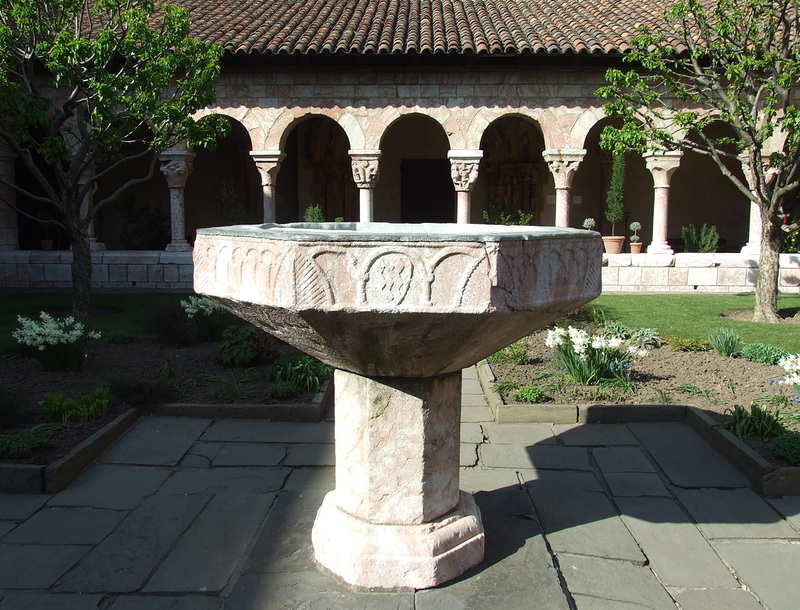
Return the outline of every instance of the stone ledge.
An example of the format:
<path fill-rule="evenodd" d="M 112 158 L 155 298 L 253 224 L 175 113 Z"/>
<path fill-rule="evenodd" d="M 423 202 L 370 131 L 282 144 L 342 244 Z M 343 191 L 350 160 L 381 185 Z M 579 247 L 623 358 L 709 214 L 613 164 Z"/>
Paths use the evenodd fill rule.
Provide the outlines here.
<path fill-rule="evenodd" d="M 20 464 L 0 464 L 0 493 L 28 494 L 55 493 L 63 489 L 75 478 L 97 457 L 138 419 L 140 411 L 136 409 L 129 409 L 84 441 L 63 458 L 47 466 Z"/>
<path fill-rule="evenodd" d="M 698 408 L 678 405 L 602 405 L 596 404 L 574 405 L 534 404 L 505 404 L 500 396 L 494 389 L 495 378 L 486 360 L 477 364 L 478 376 L 496 423 L 542 423 L 613 424 L 637 422 L 668 422 L 685 421 L 749 480 L 753 489 L 764 496 L 773 497 L 788 495 L 800 495 L 800 467 L 774 467 L 731 433 L 718 427 L 710 416 Z M 574 419 L 567 418 L 570 412 L 574 414 Z"/>

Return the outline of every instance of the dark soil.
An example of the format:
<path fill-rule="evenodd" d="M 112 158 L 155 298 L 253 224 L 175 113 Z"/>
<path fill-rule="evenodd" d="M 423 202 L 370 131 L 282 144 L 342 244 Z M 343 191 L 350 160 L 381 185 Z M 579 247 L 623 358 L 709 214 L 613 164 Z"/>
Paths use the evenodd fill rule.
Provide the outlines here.
<path fill-rule="evenodd" d="M 632 394 L 619 389 L 593 386 L 585 387 L 566 380 L 563 375 L 556 374 L 551 352 L 545 345 L 546 329 L 526 337 L 528 363 L 524 365 L 496 363 L 490 365 L 497 381 L 512 380 L 524 385 L 540 387 L 554 403 L 641 404 L 673 404 L 694 406 L 704 410 L 721 422 L 726 412 L 738 404 L 748 409 L 754 400 L 779 394 L 775 382 L 786 374 L 780 366 L 756 363 L 740 358 L 722 357 L 713 352 L 692 352 L 674 351 L 666 345 L 650 351 L 645 357 L 637 359 L 632 375 L 635 389 Z M 773 456 L 768 444 L 753 438 L 747 441 L 750 446 L 775 465 L 789 465 L 784 461 Z M 500 391 L 504 401 L 511 402 L 511 391 Z M 797 411 L 796 407 L 784 408 L 784 412 Z"/>
<path fill-rule="evenodd" d="M 74 447 L 131 407 L 146 408 L 151 404 L 165 402 L 214 404 L 230 402 L 255 404 L 309 402 L 314 393 L 299 394 L 288 400 L 274 401 L 267 396 L 269 362 L 257 362 L 247 369 L 220 365 L 214 359 L 218 343 L 196 343 L 179 347 L 160 344 L 152 337 L 143 337 L 126 344 L 116 344 L 103 340 L 91 342 L 89 355 L 81 371 L 76 373 L 46 372 L 35 358 L 6 358 L 0 368 L 0 434 L 28 428 L 44 422 L 41 405 L 45 394 L 61 392 L 71 398 L 105 385 L 111 388 L 107 415 L 85 423 L 72 423 L 69 428 L 51 437 L 49 446 L 37 450 L 27 458 L 16 463 L 49 464 L 65 455 Z M 278 353 L 291 353 L 292 349 L 281 345 Z"/>

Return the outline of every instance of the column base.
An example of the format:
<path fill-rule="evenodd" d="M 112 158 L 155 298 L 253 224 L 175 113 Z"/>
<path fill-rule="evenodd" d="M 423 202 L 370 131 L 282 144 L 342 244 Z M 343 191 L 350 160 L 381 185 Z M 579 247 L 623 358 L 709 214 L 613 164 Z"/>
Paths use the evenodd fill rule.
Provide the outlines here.
<path fill-rule="evenodd" d="M 646 250 L 648 254 L 663 254 L 670 255 L 674 254 L 674 250 L 671 248 L 667 242 L 659 243 L 653 243 L 649 244 Z"/>
<path fill-rule="evenodd" d="M 749 242 L 741 248 L 740 253 L 743 254 L 756 256 L 760 256 L 761 252 L 761 243 L 753 243 Z"/>
<path fill-rule="evenodd" d="M 191 251 L 192 247 L 187 241 L 184 240 L 180 241 L 174 241 L 170 243 L 166 246 L 165 251 L 170 252 L 174 252 Z"/>
<path fill-rule="evenodd" d="M 335 490 L 326 495 L 313 526 L 312 537 L 316 560 L 323 566 L 351 584 L 360 587 L 385 589 L 408 588 L 422 589 L 436 586 L 454 578 L 482 561 L 484 554 L 484 532 L 479 509 L 471 495 L 462 491 L 456 509 L 431 522 L 415 525 L 393 525 L 375 524 L 356 518 L 337 507 Z"/>

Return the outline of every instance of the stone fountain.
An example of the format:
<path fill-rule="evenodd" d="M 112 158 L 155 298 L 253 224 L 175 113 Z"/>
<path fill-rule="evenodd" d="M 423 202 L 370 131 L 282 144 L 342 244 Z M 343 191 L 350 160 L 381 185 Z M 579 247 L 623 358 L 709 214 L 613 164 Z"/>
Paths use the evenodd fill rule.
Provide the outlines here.
<path fill-rule="evenodd" d="M 335 423 L 336 483 L 319 510 L 311 536 L 317 561 L 352 585 L 374 588 L 432 587 L 452 579 L 483 560 L 484 536 L 480 513 L 471 495 L 459 490 L 461 370 L 600 294 L 602 243 L 597 233 L 573 229 L 471 225 L 359 223 L 286 224 L 200 229 L 194 246 L 195 290 L 279 338 L 335 367 Z"/>

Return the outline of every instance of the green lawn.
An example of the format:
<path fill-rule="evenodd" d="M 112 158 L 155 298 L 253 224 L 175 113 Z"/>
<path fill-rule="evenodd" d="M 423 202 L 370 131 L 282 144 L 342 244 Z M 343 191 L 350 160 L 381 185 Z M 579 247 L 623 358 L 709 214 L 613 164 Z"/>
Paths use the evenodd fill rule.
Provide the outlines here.
<path fill-rule="evenodd" d="M 609 317 L 631 328 L 653 328 L 663 335 L 675 335 L 689 338 L 706 339 L 711 329 L 721 326 L 729 327 L 741 336 L 746 343 L 761 342 L 784 348 L 793 353 L 800 353 L 800 324 L 765 324 L 722 318 L 721 313 L 736 310 L 752 310 L 754 306 L 754 295 L 712 295 L 708 294 L 666 295 L 601 295 L 588 305 L 603 309 Z M 781 295 L 777 304 L 782 315 L 793 315 L 800 310 L 800 295 Z"/>

